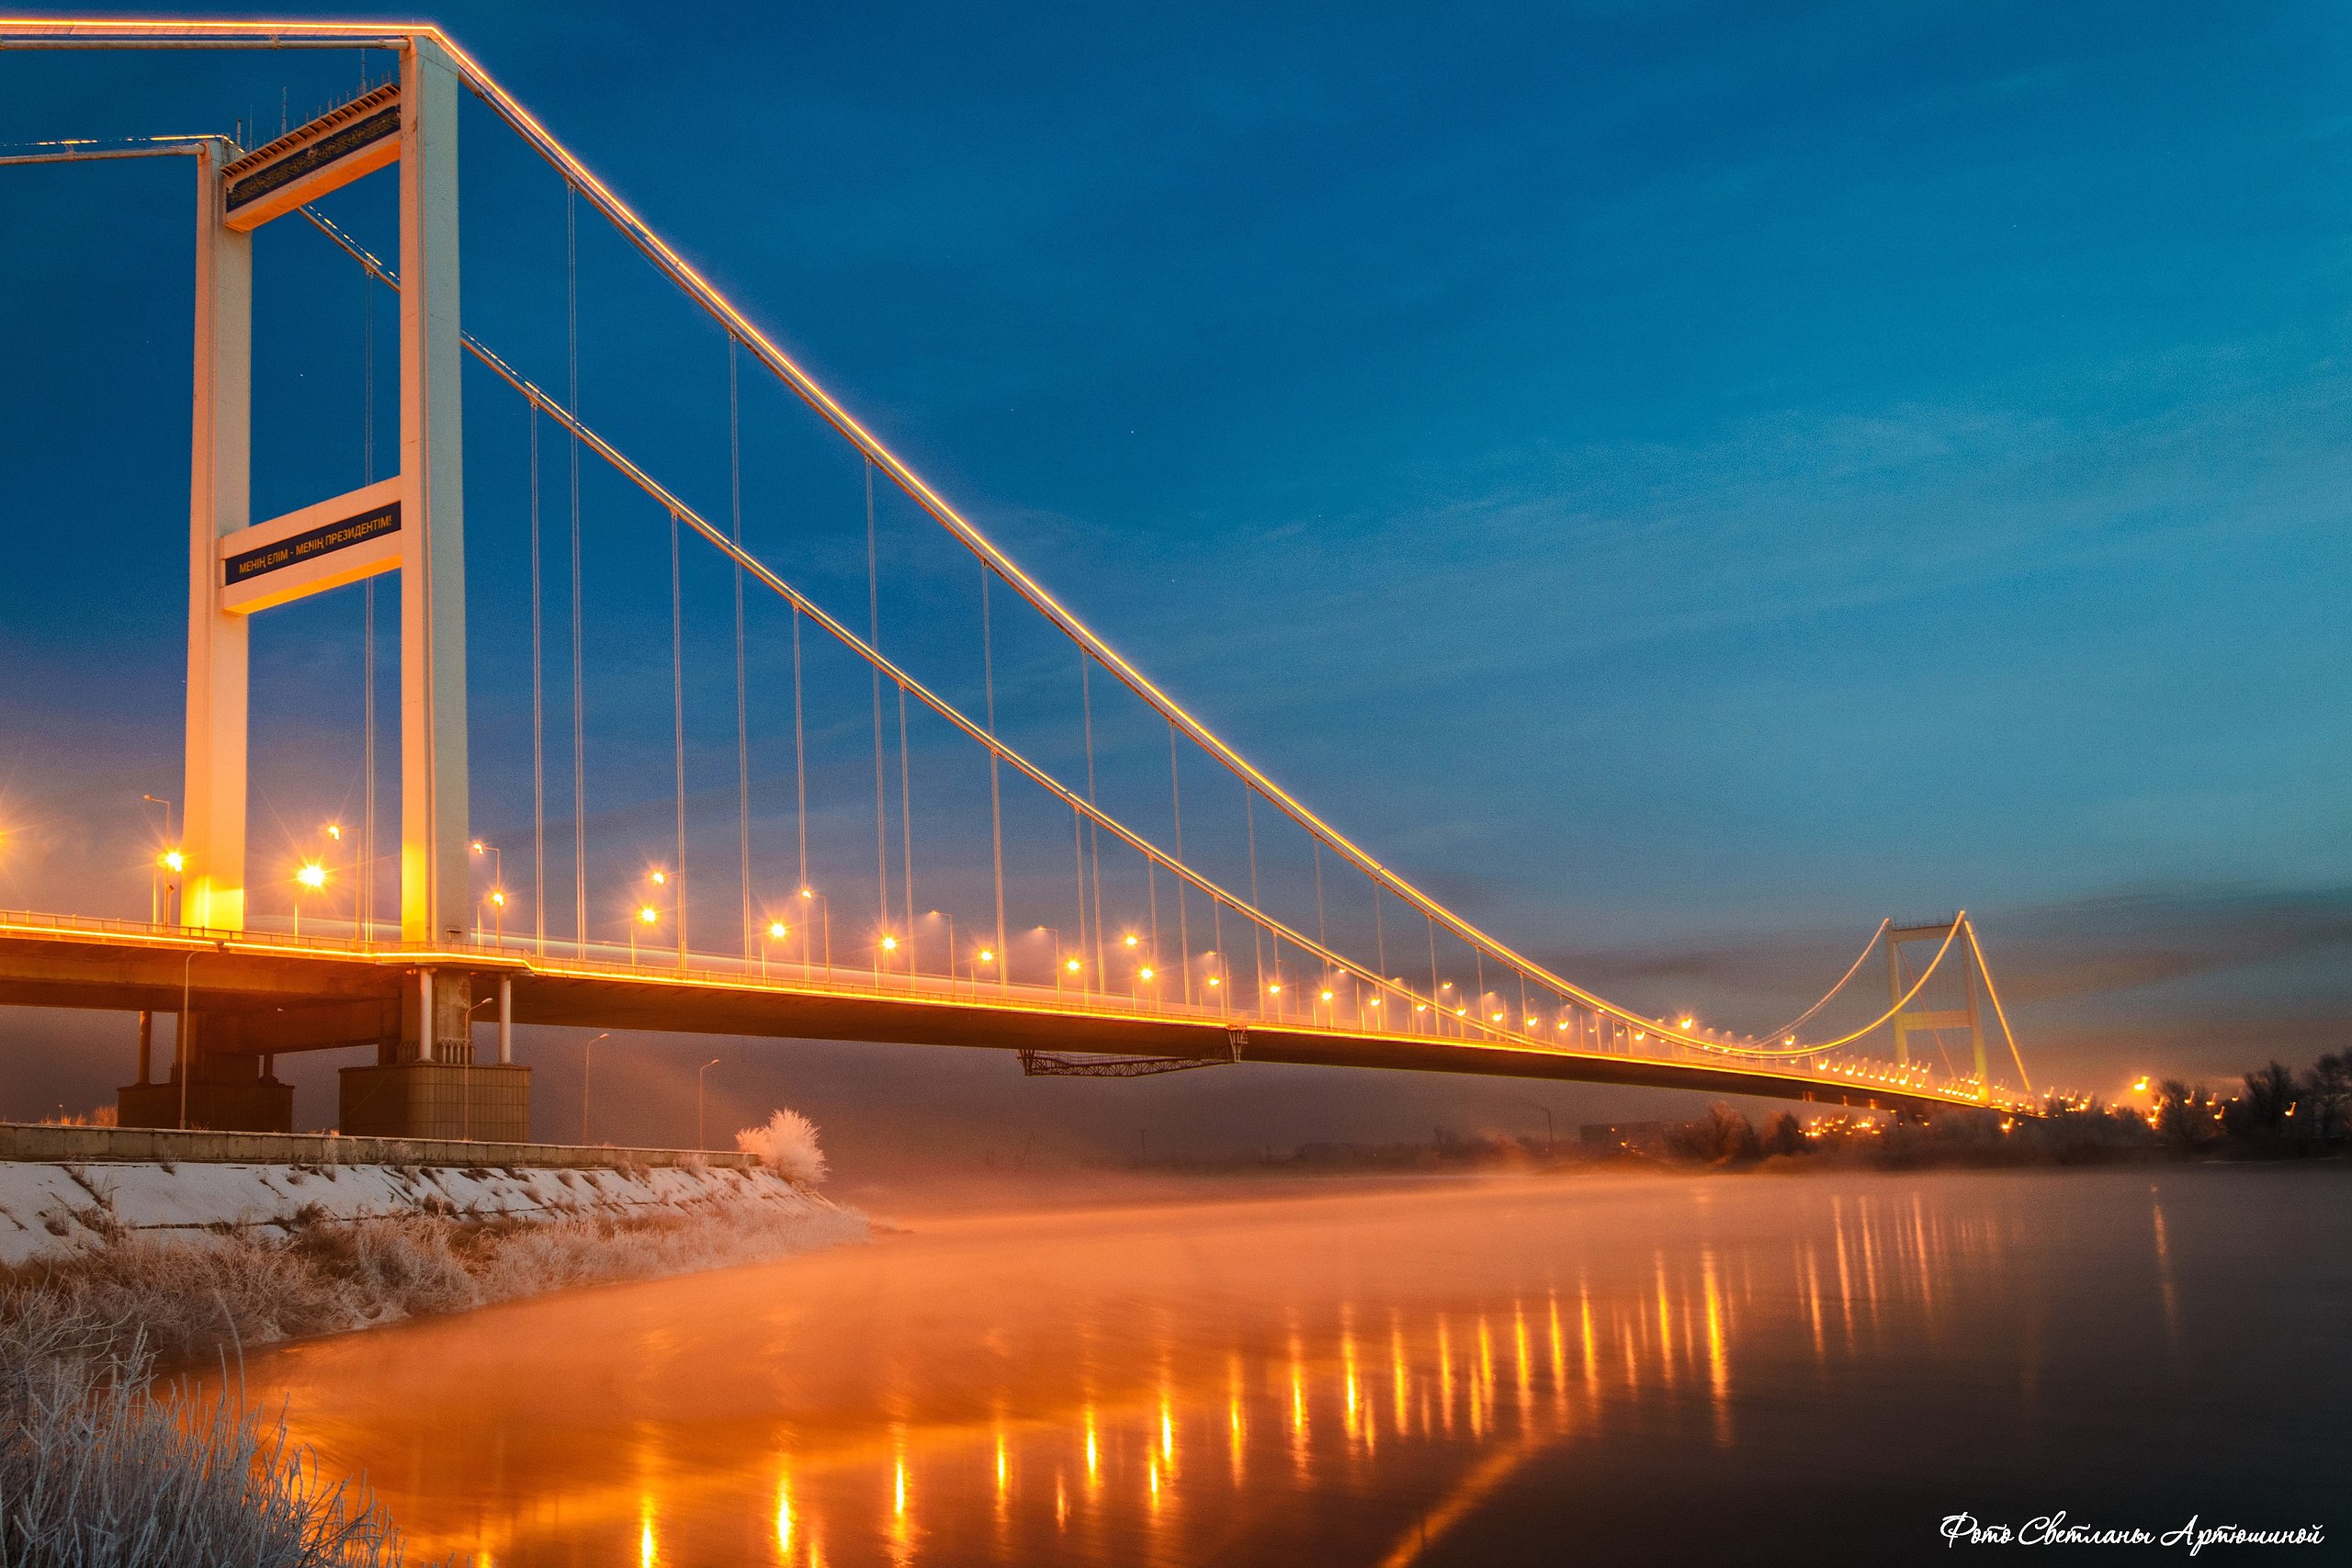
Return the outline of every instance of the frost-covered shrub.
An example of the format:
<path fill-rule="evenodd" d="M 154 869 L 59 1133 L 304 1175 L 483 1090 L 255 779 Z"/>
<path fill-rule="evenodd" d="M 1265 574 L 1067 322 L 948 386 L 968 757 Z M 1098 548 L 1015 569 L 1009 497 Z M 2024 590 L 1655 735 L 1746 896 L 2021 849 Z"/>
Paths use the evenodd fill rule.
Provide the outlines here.
<path fill-rule="evenodd" d="M 4 1300 L 7 1331 L 0 1336 L 0 1561 L 14 1568 L 146 1568 L 152 1564 L 237 1564 L 258 1568 L 389 1568 L 401 1560 L 398 1537 L 363 1495 L 324 1482 L 311 1453 L 231 1401 L 195 1402 L 180 1388 L 156 1392 L 144 1348 L 119 1340 L 119 1327 L 62 1299 L 12 1292 Z"/>
<path fill-rule="evenodd" d="M 735 1137 L 740 1150 L 752 1155 L 797 1186 L 812 1187 L 822 1182 L 827 1173 L 827 1160 L 820 1149 L 816 1128 L 808 1118 L 791 1110 L 778 1109 L 763 1126 L 739 1131 Z"/>

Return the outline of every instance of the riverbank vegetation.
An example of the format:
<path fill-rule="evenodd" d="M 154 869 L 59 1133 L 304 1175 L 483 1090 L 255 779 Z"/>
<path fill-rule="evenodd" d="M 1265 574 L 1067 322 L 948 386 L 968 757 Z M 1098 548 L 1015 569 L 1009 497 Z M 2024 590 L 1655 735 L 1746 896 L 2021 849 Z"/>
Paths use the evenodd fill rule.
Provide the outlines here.
<path fill-rule="evenodd" d="M 2273 1160 L 2341 1157 L 2352 1153 L 2352 1052 L 2322 1056 L 2300 1075 L 2276 1060 L 2242 1078 L 2239 1091 L 2226 1094 L 2180 1080 L 2165 1080 L 2149 1090 L 2148 1107 L 2052 1098 L 2034 1117 L 1960 1107 L 1938 1109 L 1923 1119 L 1849 1113 L 1803 1121 L 1783 1111 L 1759 1128 L 1730 1107 L 1716 1103 L 1702 1119 L 1665 1126 L 1657 1153 L 1678 1164 L 1719 1167 L 1797 1166 L 1808 1161 L 1891 1168 L 2097 1164 L 2173 1159 Z"/>
<path fill-rule="evenodd" d="M 463 1310 L 576 1285 L 648 1279 L 759 1261 L 865 1237 L 867 1221 L 806 1190 L 824 1169 L 813 1128 L 797 1117 L 759 1130 L 757 1153 L 798 1190 L 768 1183 L 780 1196 L 707 1199 L 518 1218 L 433 1209 L 344 1220 L 308 1209 L 282 1226 L 186 1232 L 173 1240 L 120 1229 L 96 1247 L 0 1270 L 0 1568 L 124 1568 L 167 1563 L 232 1563 L 267 1568 L 382 1568 L 401 1561 L 397 1536 L 363 1498 L 321 1480 L 313 1457 L 254 1415 L 157 1378 L 157 1369 L 220 1363 L 263 1343 Z"/>

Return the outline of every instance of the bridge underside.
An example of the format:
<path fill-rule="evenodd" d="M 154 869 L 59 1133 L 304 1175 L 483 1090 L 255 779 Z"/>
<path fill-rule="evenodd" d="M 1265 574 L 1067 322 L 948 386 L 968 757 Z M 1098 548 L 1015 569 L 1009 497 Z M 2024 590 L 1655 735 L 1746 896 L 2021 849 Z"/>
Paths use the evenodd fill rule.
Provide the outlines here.
<path fill-rule="evenodd" d="M 503 982 L 515 1024 L 1128 1055 L 1456 1073 L 1670 1089 L 1911 1111 L 1955 1102 L 1880 1084 L 1845 1083 L 1804 1071 L 1544 1049 L 1453 1037 L 1406 1036 L 1227 1020 L 1199 1011 L 1147 1012 L 1057 998 L 1053 990 L 927 981 L 935 988 L 905 992 L 819 979 L 586 964 L 477 949 L 378 949 L 224 933 L 198 937 L 140 928 L 110 931 L 0 924 L 0 1004 L 194 1015 L 189 1082 L 219 1127 L 290 1116 L 290 1090 L 271 1087 L 270 1058 L 295 1051 L 372 1048 L 379 1071 L 499 1073 L 463 1054 L 407 1062 L 418 1034 L 419 971 L 433 973 L 444 996 L 470 994 L 477 1023 L 495 1023 Z M 177 1110 L 178 1073 L 150 1086 L 143 1058 L 141 1083 L 124 1090 L 125 1121 L 168 1125 Z M 345 1074 L 345 1120 L 352 1120 L 350 1073 Z"/>

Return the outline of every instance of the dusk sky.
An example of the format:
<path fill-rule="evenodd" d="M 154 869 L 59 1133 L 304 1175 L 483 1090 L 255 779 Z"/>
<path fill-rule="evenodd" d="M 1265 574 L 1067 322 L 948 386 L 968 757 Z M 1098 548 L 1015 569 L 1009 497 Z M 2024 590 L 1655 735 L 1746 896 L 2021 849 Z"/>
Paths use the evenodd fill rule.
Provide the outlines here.
<path fill-rule="evenodd" d="M 2098 1091 L 2151 1068 L 2213 1077 L 2352 1044 L 2352 23 L 2336 6 L 1714 6 L 843 8 L 448 7 L 436 21 L 1012 555 L 1274 778 L 1462 913 L 1603 992 L 1649 1009 L 1713 1000 L 1747 1027 L 1830 983 L 1877 921 L 1973 911 L 2040 1076 Z M 187 474 L 187 168 L 153 163 L 0 171 L 0 906 L 145 894 L 131 855 L 141 792 L 176 795 Z M 1167 1085 L 1023 1085 L 1006 1060 L 881 1047 L 736 1047 L 729 1114 L 783 1098 L 881 1145 L 891 1095 L 918 1121 L 964 1109 L 1125 1139 L 1147 1105 L 1203 1141 L 1400 1136 L 1509 1116 L 1523 1088 L 1270 1071 L 1276 1093 L 1204 1072 Z M 356 86 L 356 55 L 0 54 L 0 142 L 263 127 L 251 145 Z M 278 272 L 287 315 L 256 345 L 257 518 L 359 482 L 350 266 L 314 243 Z M 724 505 L 725 350 L 688 311 L 634 313 L 628 258 L 605 232 L 582 405 Z M 563 375 L 560 193 L 478 107 L 466 122 L 468 324 L 551 385 Z M 123 1027 L 0 1011 L 0 1114 L 96 1100 L 128 1073 Z M 520 665 L 511 622 L 478 634 L 477 762 L 511 782 L 497 720 Z M 498 622 L 517 536 L 469 491 L 475 616 Z M 666 1065 L 711 1053 L 673 1040 L 611 1070 L 643 1089 L 644 1138 L 691 1100 Z M 254 806 L 300 817 L 321 789 L 309 719 L 277 738 L 285 774 Z M 511 484 L 519 424 L 469 404 L 469 482 Z M 862 616 L 841 536 L 780 560 Z M 1560 1108 L 1677 1110 L 1690 1099 L 1546 1089 Z M 476 819 L 526 841 L 522 818 L 479 784 Z M 857 531 L 854 465 L 834 461 L 835 524 Z M 549 1031 L 542 1092 L 560 1108 L 571 1061 Z M 351 637 L 348 599 L 302 627 Z M 355 231 L 389 204 L 351 192 Z"/>

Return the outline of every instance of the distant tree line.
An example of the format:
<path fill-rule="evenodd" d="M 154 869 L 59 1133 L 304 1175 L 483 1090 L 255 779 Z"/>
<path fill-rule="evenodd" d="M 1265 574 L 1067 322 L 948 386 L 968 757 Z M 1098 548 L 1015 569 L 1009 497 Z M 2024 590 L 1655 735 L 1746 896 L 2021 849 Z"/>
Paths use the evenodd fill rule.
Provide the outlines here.
<path fill-rule="evenodd" d="M 2243 1092 L 2225 1095 L 2174 1078 L 2157 1086 L 2153 1112 L 2094 1100 L 2046 1100 L 2040 1116 L 2016 1116 L 1973 1107 L 1940 1107 L 1920 1119 L 1872 1120 L 1845 1116 L 1820 1118 L 1809 1125 L 1786 1111 L 1773 1115 L 1760 1128 L 1727 1104 L 1713 1104 L 1705 1116 L 1665 1128 L 1665 1154 L 1678 1163 L 1730 1168 L 1829 1156 L 1883 1166 L 2083 1164 L 2140 1159 L 2274 1159 L 2342 1156 L 2352 1152 L 2352 1050 L 2323 1056 L 2299 1075 L 2277 1060 L 2243 1077 Z"/>

